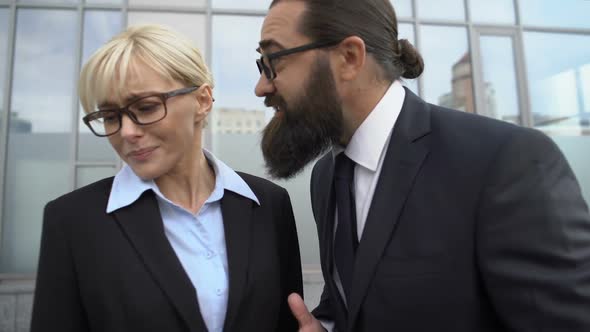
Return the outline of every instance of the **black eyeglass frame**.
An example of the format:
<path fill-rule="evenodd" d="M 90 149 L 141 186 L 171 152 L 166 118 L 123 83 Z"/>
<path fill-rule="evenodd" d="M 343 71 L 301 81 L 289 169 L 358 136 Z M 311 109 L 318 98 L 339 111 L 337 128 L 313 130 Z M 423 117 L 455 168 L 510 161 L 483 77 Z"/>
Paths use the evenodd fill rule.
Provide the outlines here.
<path fill-rule="evenodd" d="M 105 137 L 113 135 L 120 131 L 122 124 L 122 118 L 123 114 L 127 115 L 136 125 L 149 125 L 160 121 L 167 116 L 167 108 L 166 101 L 170 98 L 181 95 L 185 95 L 197 90 L 201 86 L 191 86 L 163 93 L 152 94 L 140 97 L 133 100 L 123 107 L 118 109 L 111 109 L 99 110 L 85 115 L 82 119 L 87 126 L 96 136 Z M 144 123 L 139 121 L 136 115 L 127 108 L 140 100 L 153 97 L 159 97 L 164 105 L 164 113 L 162 117 L 156 120 Z M 112 114 L 115 113 L 119 121 L 119 127 L 114 132 L 107 134 L 101 134 L 96 132 L 91 126 L 90 122 L 107 114 Z"/>
<path fill-rule="evenodd" d="M 267 79 L 270 81 L 274 80 L 277 76 L 274 68 L 273 61 L 274 60 L 281 57 L 309 50 L 333 46 L 340 44 L 341 40 L 336 41 L 332 40 L 333 41 L 318 41 L 307 44 L 300 46 L 288 49 L 281 50 L 267 55 L 262 55 L 256 62 L 260 74 L 264 73 Z M 270 65 L 269 69 L 264 63 L 264 59 L 265 57 Z"/>

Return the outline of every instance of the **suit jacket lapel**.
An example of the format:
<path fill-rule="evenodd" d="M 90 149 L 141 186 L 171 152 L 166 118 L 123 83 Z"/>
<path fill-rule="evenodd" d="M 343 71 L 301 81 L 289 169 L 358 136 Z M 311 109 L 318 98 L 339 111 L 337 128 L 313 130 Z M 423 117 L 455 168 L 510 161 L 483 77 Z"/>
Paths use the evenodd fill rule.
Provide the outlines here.
<path fill-rule="evenodd" d="M 400 114 L 393 131 L 373 198 L 355 260 L 351 300 L 349 304 L 349 328 L 353 327 L 361 305 L 377 266 L 396 226 L 403 207 L 421 165 L 428 153 L 429 149 L 427 135 L 430 130 L 430 116 L 427 105 L 406 88 L 406 97 Z"/>
<path fill-rule="evenodd" d="M 169 299 L 191 331 L 206 331 L 206 326 L 200 313 L 195 289 L 177 257 L 165 234 L 162 219 L 154 194 L 151 190 L 143 193 L 135 203 L 114 212 L 115 218 L 123 231 L 140 256 L 147 268 Z"/>
<path fill-rule="evenodd" d="M 234 328 L 234 324 L 248 283 L 248 274 L 249 254 L 251 239 L 251 229 L 253 209 L 253 202 L 249 199 L 234 193 L 226 190 L 221 202 L 221 206 L 223 217 L 228 261 L 229 277 L 229 294 L 227 312 L 224 325 L 224 330 L 228 331 L 235 330 L 239 330 L 239 326 Z"/>

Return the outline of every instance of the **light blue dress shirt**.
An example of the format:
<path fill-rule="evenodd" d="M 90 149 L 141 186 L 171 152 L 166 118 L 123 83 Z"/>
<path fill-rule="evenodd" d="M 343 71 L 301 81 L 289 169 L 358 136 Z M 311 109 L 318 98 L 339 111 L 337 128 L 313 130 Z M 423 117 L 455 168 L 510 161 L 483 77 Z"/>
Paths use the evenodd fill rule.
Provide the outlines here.
<path fill-rule="evenodd" d="M 152 190 L 156 195 L 166 235 L 182 265 L 196 290 L 199 306 L 202 316 L 209 331 L 215 332 L 223 330 L 227 308 L 228 294 L 228 264 L 224 231 L 223 218 L 220 203 L 226 189 L 255 201 L 259 205 L 259 201 L 251 189 L 239 175 L 205 149 L 204 153 L 215 174 L 215 186 L 213 191 L 199 211 L 195 214 L 170 201 L 162 194 L 153 180 L 145 181 L 139 178 L 126 164 L 115 177 L 109 198 L 106 212 L 108 213 L 129 205 L 136 201 L 145 190 Z"/>

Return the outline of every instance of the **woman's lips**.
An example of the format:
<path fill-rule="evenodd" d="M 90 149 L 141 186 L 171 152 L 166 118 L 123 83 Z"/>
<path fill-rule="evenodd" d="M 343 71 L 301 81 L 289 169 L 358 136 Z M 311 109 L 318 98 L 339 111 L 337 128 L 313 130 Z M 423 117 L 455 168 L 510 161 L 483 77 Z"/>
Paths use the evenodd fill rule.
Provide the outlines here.
<path fill-rule="evenodd" d="M 156 148 L 157 147 L 152 147 L 148 148 L 144 148 L 132 151 L 127 156 L 137 161 L 144 161 L 148 159 Z"/>

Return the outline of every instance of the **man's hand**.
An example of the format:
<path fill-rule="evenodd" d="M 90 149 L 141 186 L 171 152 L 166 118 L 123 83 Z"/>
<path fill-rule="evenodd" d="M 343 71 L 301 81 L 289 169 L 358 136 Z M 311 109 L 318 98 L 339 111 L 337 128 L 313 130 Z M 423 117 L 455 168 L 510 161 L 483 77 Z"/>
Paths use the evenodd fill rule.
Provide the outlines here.
<path fill-rule="evenodd" d="M 324 332 L 325 330 L 320 323 L 308 310 L 302 298 L 296 293 L 291 293 L 288 298 L 288 303 L 293 315 L 297 320 L 299 324 L 299 332 Z"/>

